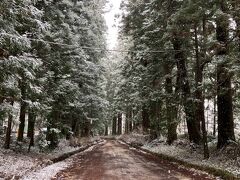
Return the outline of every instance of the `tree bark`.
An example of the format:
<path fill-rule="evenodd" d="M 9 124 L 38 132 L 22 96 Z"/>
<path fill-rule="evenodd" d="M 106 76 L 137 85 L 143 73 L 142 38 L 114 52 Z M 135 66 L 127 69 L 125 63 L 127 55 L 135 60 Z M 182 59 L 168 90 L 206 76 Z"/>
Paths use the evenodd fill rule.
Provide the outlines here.
<path fill-rule="evenodd" d="M 36 115 L 33 110 L 30 110 L 28 114 L 28 128 L 27 137 L 31 138 L 30 139 L 30 146 L 34 146 L 34 131 L 35 127 Z"/>
<path fill-rule="evenodd" d="M 104 135 L 107 136 L 108 136 L 108 126 L 109 125 L 105 124 L 105 130 Z"/>
<path fill-rule="evenodd" d="M 19 120 L 20 122 L 18 132 L 18 136 L 17 140 L 19 141 L 23 141 L 24 132 L 25 124 L 25 120 L 27 105 L 25 101 L 26 97 L 26 84 L 23 79 L 23 82 L 20 83 L 21 96 L 20 111 L 20 115 Z"/>
<path fill-rule="evenodd" d="M 57 100 L 55 100 L 52 105 L 52 110 L 51 115 L 48 120 L 47 133 L 46 137 L 47 141 L 50 141 L 50 143 L 49 147 L 52 149 L 55 149 L 53 148 L 57 147 L 58 143 L 58 134 L 54 130 L 58 128 L 57 123 L 58 122 L 60 122 L 60 117 L 61 115 L 59 110 L 58 109 L 58 105 L 59 101 Z"/>
<path fill-rule="evenodd" d="M 165 66 L 166 73 L 167 73 L 165 81 L 165 89 L 167 94 L 166 103 L 166 109 L 167 127 L 167 142 L 169 145 L 173 143 L 177 138 L 177 123 L 175 117 L 176 117 L 175 115 L 176 111 L 175 113 L 172 100 L 173 92 L 173 90 L 172 79 L 170 75 L 170 70 L 167 64 Z"/>
<path fill-rule="evenodd" d="M 73 136 L 75 137 L 79 137 L 80 133 L 80 128 L 79 121 L 77 119 L 73 119 L 72 122 L 72 128 Z"/>
<path fill-rule="evenodd" d="M 138 130 L 138 129 L 142 124 L 142 119 L 138 117 L 137 118 L 138 114 L 139 110 L 140 112 L 140 108 L 138 109 L 139 108 L 134 109 L 136 108 L 132 109 L 132 122 L 133 128 L 132 126 L 132 131 L 137 130 Z"/>
<path fill-rule="evenodd" d="M 117 133 L 117 117 L 115 116 L 113 117 L 112 126 L 112 135 L 116 135 Z"/>
<path fill-rule="evenodd" d="M 217 117 L 216 106 L 217 102 L 216 104 L 216 98 L 214 94 L 214 111 L 213 124 L 213 135 L 215 138 L 216 134 L 216 117 L 217 119 L 216 115 Z"/>
<path fill-rule="evenodd" d="M 199 44 L 198 37 L 197 26 L 195 23 L 194 28 L 194 32 L 195 50 L 196 59 L 195 68 L 195 86 L 196 90 L 195 93 L 196 105 L 195 109 L 196 121 L 197 126 L 200 132 L 200 122 L 205 122 L 204 109 L 204 101 L 202 89 L 203 75 L 203 67 L 200 59 L 199 50 Z M 205 46 L 204 48 L 206 48 Z"/>
<path fill-rule="evenodd" d="M 132 106 L 129 110 L 129 132 L 132 132 L 133 130 L 133 113 Z"/>
<path fill-rule="evenodd" d="M 218 62 L 217 69 L 217 96 L 218 118 L 218 142 L 217 146 L 219 149 L 223 147 L 229 143 L 229 141 L 235 141 L 234 126 L 233 114 L 232 91 L 231 82 L 232 76 L 229 71 L 228 69 L 230 68 L 228 63 L 226 60 L 228 53 L 228 49 L 229 27 L 229 22 L 228 18 L 224 15 L 221 15 L 217 18 L 216 23 L 217 24 L 216 33 L 217 39 L 221 47 L 217 50 L 217 54 L 220 62 Z M 224 2 L 222 2 L 221 7 L 224 12 Z"/>
<path fill-rule="evenodd" d="M 148 133 L 146 134 L 150 133 L 148 131 L 150 127 L 150 122 L 149 113 L 147 108 L 146 105 L 143 105 L 142 110 L 142 123 L 143 133 Z"/>
<path fill-rule="evenodd" d="M 83 128 L 81 134 L 82 137 L 90 137 L 91 133 L 91 126 L 90 128 L 91 124 L 89 120 L 86 120 L 83 125 Z"/>
<path fill-rule="evenodd" d="M 203 139 L 204 157 L 206 159 L 210 158 L 209 157 L 209 152 L 207 139 L 207 135 L 205 117 L 204 110 L 204 106 L 203 87 L 203 70 L 204 66 L 202 65 L 202 61 L 200 60 L 199 49 L 198 34 L 197 30 L 197 26 L 195 23 L 195 41 L 196 61 L 196 70 L 195 74 L 196 92 L 196 114 L 197 122 L 201 122 L 202 127 L 201 127 Z M 204 15 L 202 23 L 203 25 L 203 49 L 203 59 L 206 60 L 206 45 L 207 41 L 206 24 L 206 18 Z"/>
<path fill-rule="evenodd" d="M 238 48 L 240 53 L 240 17 L 237 17 L 236 20 L 237 30 L 236 34 L 238 38 Z M 240 16 L 240 15 L 239 14 L 239 16 Z"/>
<path fill-rule="evenodd" d="M 13 117 L 12 113 L 9 113 L 8 118 L 8 124 L 6 134 L 4 146 L 5 149 L 9 149 L 10 148 L 11 138 L 12 125 Z M 14 102 L 12 100 L 11 105 L 12 107 L 14 103 Z"/>
<path fill-rule="evenodd" d="M 184 112 L 185 110 L 187 124 L 189 139 L 190 141 L 195 143 L 198 144 L 200 143 L 201 137 L 195 115 L 194 108 L 194 103 L 193 101 L 189 83 L 187 72 L 186 64 L 186 60 L 184 56 L 184 52 L 182 50 L 182 43 L 183 39 L 178 37 L 180 35 L 178 35 L 174 33 L 173 37 L 173 41 L 172 41 L 175 52 L 175 58 L 177 65 L 177 70 L 180 86 L 181 91 L 182 91 L 183 98 Z"/>
<path fill-rule="evenodd" d="M 130 113 L 129 108 L 128 106 L 126 110 L 126 114 L 125 127 L 125 134 L 129 134 L 129 130 L 130 118 Z"/>
<path fill-rule="evenodd" d="M 0 111 L 0 134 L 1 136 L 4 132 L 4 125 L 3 127 L 4 124 L 3 111 Z"/>
<path fill-rule="evenodd" d="M 0 134 L 3 134 L 4 133 L 3 129 L 4 131 L 3 127 L 4 121 L 4 113 L 1 109 L 0 111 Z M 4 99 L 5 98 L 0 97 L 0 105 L 3 103 Z"/>
<path fill-rule="evenodd" d="M 118 123 L 117 130 L 117 134 L 120 135 L 122 134 L 122 113 L 118 113 Z"/>

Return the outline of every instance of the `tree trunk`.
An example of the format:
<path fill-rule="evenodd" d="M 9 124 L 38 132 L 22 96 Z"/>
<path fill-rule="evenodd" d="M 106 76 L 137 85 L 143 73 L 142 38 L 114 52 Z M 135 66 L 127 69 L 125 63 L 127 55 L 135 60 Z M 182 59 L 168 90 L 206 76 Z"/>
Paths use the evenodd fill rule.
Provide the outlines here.
<path fill-rule="evenodd" d="M 80 133 L 80 128 L 79 121 L 77 119 L 73 119 L 72 122 L 72 128 L 73 136 L 75 137 L 79 137 Z"/>
<path fill-rule="evenodd" d="M 198 144 L 200 143 L 201 137 L 195 115 L 194 108 L 194 103 L 193 101 L 189 83 L 187 72 L 186 64 L 186 60 L 184 56 L 184 52 L 182 50 L 182 44 L 183 39 L 179 38 L 177 34 L 173 34 L 173 45 L 175 52 L 175 58 L 177 65 L 178 76 L 181 90 L 183 95 L 183 101 L 184 109 L 186 116 L 187 125 L 189 138 L 190 141 L 195 143 Z"/>
<path fill-rule="evenodd" d="M 13 117 L 12 113 L 9 113 L 7 130 L 6 129 L 6 134 L 4 146 L 5 149 L 9 149 L 10 148 L 11 138 L 12 125 Z M 14 102 L 12 100 L 11 105 L 12 107 L 14 103 Z"/>
<path fill-rule="evenodd" d="M 126 110 L 126 114 L 125 127 L 125 134 L 129 134 L 129 130 L 130 118 L 130 112 L 128 106 Z"/>
<path fill-rule="evenodd" d="M 91 126 L 90 128 L 91 124 L 89 120 L 86 120 L 84 123 L 83 128 L 81 133 L 81 137 L 90 137 L 91 133 Z"/>
<path fill-rule="evenodd" d="M 224 15 L 220 15 L 217 19 L 216 24 L 217 24 L 216 33 L 217 39 L 221 46 L 217 51 L 217 53 L 220 62 L 218 62 L 217 69 L 217 95 L 218 117 L 218 143 L 216 147 L 221 148 L 228 144 L 230 140 L 235 141 L 234 126 L 233 114 L 232 91 L 231 82 L 232 76 L 229 71 L 228 69 L 230 68 L 228 63 L 226 60 L 228 53 L 229 23 L 228 17 Z M 224 2 L 223 1 L 221 5 L 223 12 L 224 10 Z"/>
<path fill-rule="evenodd" d="M 33 145 L 34 147 L 34 131 L 35 127 L 36 115 L 34 112 L 35 111 L 30 110 L 28 116 L 28 131 L 27 135 L 30 139 L 28 150 L 29 153 L 31 148 Z"/>
<path fill-rule="evenodd" d="M 132 132 L 133 130 L 133 111 L 131 107 L 129 110 L 129 132 Z"/>
<path fill-rule="evenodd" d="M 109 125 L 105 124 L 105 130 L 104 135 L 107 136 L 108 136 L 108 126 Z"/>
<path fill-rule="evenodd" d="M 143 124 L 142 123 L 141 120 L 139 123 L 139 119 L 141 119 L 137 117 L 138 115 L 138 109 L 136 108 L 135 107 L 132 111 L 132 126 L 133 124 L 132 131 L 133 131 L 138 129 L 139 125 Z"/>
<path fill-rule="evenodd" d="M 215 94 L 214 96 L 214 113 L 213 126 L 213 135 L 215 138 L 216 134 L 216 117 L 217 119 L 216 115 L 217 117 L 216 107 L 216 103 L 217 105 L 216 100 Z"/>
<path fill-rule="evenodd" d="M 172 99 L 173 94 L 172 79 L 170 75 L 170 71 L 168 66 L 166 63 L 165 67 L 166 73 L 167 73 L 165 81 L 165 89 L 167 94 L 166 103 L 166 110 L 167 128 L 167 142 L 169 145 L 173 143 L 177 138 L 177 122 L 176 122 L 174 109 Z"/>
<path fill-rule="evenodd" d="M 20 122 L 18 132 L 18 136 L 17 140 L 19 141 L 23 141 L 24 132 L 25 126 L 25 120 L 27 105 L 25 101 L 26 97 L 26 86 L 25 82 L 21 82 L 20 86 L 21 94 L 21 101 L 20 106 L 21 104 L 20 111 L 20 115 L 19 120 Z"/>
<path fill-rule="evenodd" d="M 150 103 L 149 114 L 150 122 L 151 122 L 149 130 L 150 130 L 150 138 L 152 139 L 156 139 L 161 132 L 162 132 L 161 125 L 162 122 L 160 122 L 160 118 L 161 106 L 160 100 L 151 100 Z"/>
<path fill-rule="evenodd" d="M 58 143 L 58 135 L 56 131 L 54 130 L 58 128 L 57 123 L 58 122 L 60 122 L 60 111 L 58 109 L 58 105 L 59 101 L 57 100 L 56 100 L 53 102 L 51 115 L 49 119 L 48 120 L 47 133 L 46 137 L 47 141 L 50 141 L 50 144 L 49 146 L 51 149 L 55 149 L 53 148 L 57 147 Z"/>
<path fill-rule="evenodd" d="M 117 133 L 117 117 L 115 116 L 113 117 L 112 126 L 112 135 L 116 135 Z"/>
<path fill-rule="evenodd" d="M 240 17 L 237 17 L 236 19 L 237 29 L 237 33 L 236 34 L 238 38 L 238 48 L 240 53 Z M 240 16 L 240 15 L 239 14 L 239 16 Z"/>
<path fill-rule="evenodd" d="M 30 110 L 28 114 L 28 128 L 27 137 L 30 138 L 30 145 L 28 146 L 34 146 L 34 132 L 35 126 L 36 116 L 34 112 L 35 111 Z"/>
<path fill-rule="evenodd" d="M 118 113 L 118 125 L 117 128 L 118 126 L 117 130 L 118 128 L 117 133 L 119 135 L 123 134 L 122 133 L 122 113 Z"/>
<path fill-rule="evenodd" d="M 196 60 L 195 69 L 195 89 L 196 87 L 195 94 L 196 103 L 195 110 L 196 120 L 197 126 L 200 132 L 200 122 L 205 122 L 204 109 L 204 101 L 202 89 L 203 75 L 203 69 L 202 64 L 200 59 L 199 50 L 199 45 L 197 28 L 197 24 L 195 24 L 194 27 L 194 31 L 195 49 Z"/>
<path fill-rule="evenodd" d="M 146 134 L 150 133 L 148 131 L 150 127 L 150 122 L 149 113 L 147 108 L 146 105 L 143 105 L 142 110 L 142 123 L 143 133 L 148 133 Z"/>
<path fill-rule="evenodd" d="M 0 134 L 3 134 L 4 132 L 4 126 L 3 128 L 4 120 L 4 114 L 3 110 L 0 110 Z M 0 97 L 0 105 L 3 103 L 4 99 L 5 98 Z"/>
<path fill-rule="evenodd" d="M 196 98 L 195 96 L 196 102 L 196 118 L 198 119 L 197 122 L 201 122 L 202 124 L 202 128 L 203 142 L 204 154 L 204 158 L 207 159 L 209 158 L 209 152 L 207 139 L 207 135 L 205 117 L 204 110 L 204 106 L 203 87 L 203 70 L 204 66 L 202 65 L 202 61 L 200 61 L 199 51 L 198 47 L 199 48 L 198 36 L 197 27 L 195 23 L 195 41 L 196 61 L 196 70 L 195 74 L 196 92 Z M 203 20 L 203 40 L 204 38 L 203 47 L 203 59 L 206 60 L 206 47 L 207 39 L 206 34 L 207 36 L 206 29 L 206 19 L 204 15 Z"/>

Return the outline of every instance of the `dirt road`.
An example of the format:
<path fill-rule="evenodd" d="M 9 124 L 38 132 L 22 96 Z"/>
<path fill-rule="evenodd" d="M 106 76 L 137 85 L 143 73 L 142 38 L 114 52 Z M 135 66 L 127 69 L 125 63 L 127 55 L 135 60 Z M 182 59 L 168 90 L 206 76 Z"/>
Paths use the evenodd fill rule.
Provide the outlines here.
<path fill-rule="evenodd" d="M 72 166 L 57 174 L 57 176 L 53 179 L 64 180 L 62 179 L 71 180 L 164 180 L 168 179 L 175 180 L 179 179 L 183 180 L 194 179 L 198 180 L 209 179 L 215 179 L 209 177 L 205 174 L 202 174 L 196 171 L 192 170 L 188 170 L 174 163 L 171 163 L 164 160 L 161 160 L 149 154 L 146 154 L 130 148 L 116 141 L 107 141 L 103 145 L 95 147 L 92 151 L 88 151 L 82 154 L 80 154 L 74 157 L 74 162 Z"/>

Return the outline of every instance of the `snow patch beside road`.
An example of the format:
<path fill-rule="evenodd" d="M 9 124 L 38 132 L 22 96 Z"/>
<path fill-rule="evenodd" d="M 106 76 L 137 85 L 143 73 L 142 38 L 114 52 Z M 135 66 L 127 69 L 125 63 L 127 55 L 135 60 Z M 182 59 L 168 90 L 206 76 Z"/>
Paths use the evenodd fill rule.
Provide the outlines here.
<path fill-rule="evenodd" d="M 1 149 L 0 152 L 0 178 L 6 179 L 5 178 L 19 177 L 25 174 L 33 168 L 39 165 L 39 160 L 25 155 L 19 154 L 14 154 L 16 153 L 10 150 L 5 150 Z"/>
<path fill-rule="evenodd" d="M 58 162 L 60 163 L 51 164 L 53 163 L 50 159 L 60 156 L 64 154 L 74 152 L 78 150 L 84 146 L 72 147 L 69 141 L 62 139 L 59 144 L 57 148 L 53 151 L 48 153 L 40 153 L 37 147 L 32 148 L 30 153 L 27 153 L 25 146 L 22 150 L 18 152 L 11 150 L 6 150 L 0 147 L 0 179 L 22 179 L 34 180 L 38 179 L 42 180 L 45 179 L 49 179 L 53 176 L 59 171 L 67 167 L 71 163 L 69 160 Z M 95 138 L 91 138 L 86 140 L 85 144 L 99 140 L 99 136 Z M 93 147 L 89 147 L 88 151 L 91 151 Z M 41 177 L 40 174 L 44 174 Z M 0 140 L 1 144 L 3 142 Z"/>
<path fill-rule="evenodd" d="M 227 171 L 233 174 L 237 177 L 240 177 L 240 158 L 235 157 L 229 157 L 229 153 L 218 151 L 213 147 L 216 145 L 211 145 L 210 150 L 210 157 L 208 160 L 204 160 L 203 157 L 202 150 L 201 152 L 201 147 L 196 147 L 185 139 L 179 139 L 172 144 L 174 145 L 169 145 L 166 143 L 166 139 L 163 138 L 152 141 L 151 142 L 147 141 L 143 142 L 142 139 L 140 143 L 139 142 L 139 138 L 135 138 L 141 136 L 141 135 L 132 133 L 134 134 L 127 135 L 123 135 L 119 137 L 118 138 L 123 140 L 128 143 L 133 145 L 138 144 L 143 144 L 142 148 L 154 153 L 165 155 L 171 157 L 173 157 L 177 159 L 191 164 L 198 165 L 205 167 L 212 167 L 216 169 L 220 169 L 224 171 Z"/>
<path fill-rule="evenodd" d="M 48 166 L 35 172 L 32 172 L 26 175 L 21 179 L 25 180 L 48 180 L 52 178 L 60 171 L 66 168 L 71 164 L 71 160 L 67 160 L 65 161 L 59 162 Z"/>

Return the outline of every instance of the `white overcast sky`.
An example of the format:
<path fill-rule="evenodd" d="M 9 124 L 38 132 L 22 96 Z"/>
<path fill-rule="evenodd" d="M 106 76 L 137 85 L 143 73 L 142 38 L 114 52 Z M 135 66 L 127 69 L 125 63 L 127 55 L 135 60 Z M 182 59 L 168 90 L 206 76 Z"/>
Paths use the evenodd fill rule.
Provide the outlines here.
<path fill-rule="evenodd" d="M 108 10 L 106 14 L 104 16 L 106 20 L 106 22 L 108 29 L 107 36 L 108 48 L 111 49 L 115 48 L 117 42 L 118 32 L 118 25 L 119 25 L 118 21 L 115 16 L 116 14 L 120 14 L 120 6 L 121 0 L 109 0 L 109 4 L 108 2 L 106 9 Z"/>

